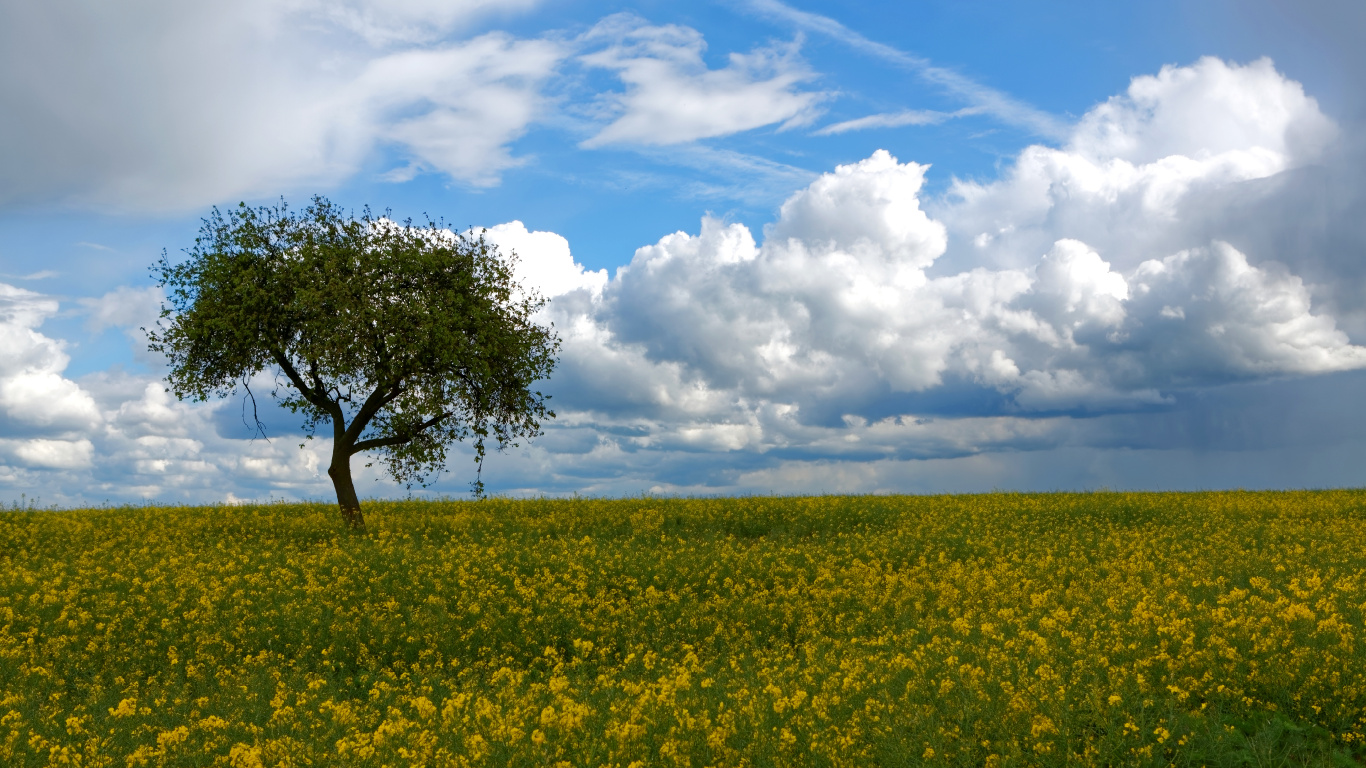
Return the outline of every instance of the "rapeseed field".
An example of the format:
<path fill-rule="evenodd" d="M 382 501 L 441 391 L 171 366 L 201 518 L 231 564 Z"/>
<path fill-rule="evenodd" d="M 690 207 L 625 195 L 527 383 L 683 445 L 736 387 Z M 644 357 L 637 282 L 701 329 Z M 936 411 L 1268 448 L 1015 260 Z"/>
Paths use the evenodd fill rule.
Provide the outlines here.
<path fill-rule="evenodd" d="M 1366 755 L 1366 491 L 1280 493 L 1096 494 L 370 503 L 367 535 L 348 534 L 331 504 L 0 512 L 0 766 L 716 766 L 1349 765 Z"/>

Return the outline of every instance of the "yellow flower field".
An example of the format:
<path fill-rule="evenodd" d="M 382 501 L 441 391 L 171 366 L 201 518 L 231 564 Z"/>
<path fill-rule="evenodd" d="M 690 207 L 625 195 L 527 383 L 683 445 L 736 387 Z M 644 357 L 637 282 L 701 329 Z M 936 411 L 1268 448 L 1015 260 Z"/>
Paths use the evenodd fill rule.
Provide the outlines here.
<path fill-rule="evenodd" d="M 1366 491 L 1282 493 L 1099 494 L 370 503 L 367 536 L 347 534 L 333 505 L 0 512 L 0 765 L 163 766 L 461 766 L 1282 765 L 1349 765 L 1366 757 Z"/>

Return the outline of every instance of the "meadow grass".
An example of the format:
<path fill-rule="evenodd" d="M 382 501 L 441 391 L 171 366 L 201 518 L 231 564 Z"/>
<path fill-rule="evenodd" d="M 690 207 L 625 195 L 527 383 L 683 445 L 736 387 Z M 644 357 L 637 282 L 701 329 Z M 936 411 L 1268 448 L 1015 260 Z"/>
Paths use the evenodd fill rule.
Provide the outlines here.
<path fill-rule="evenodd" d="M 542 765 L 602 766 L 973 765 L 1351 765 L 1366 749 L 1366 492 L 1095 494 L 369 503 L 367 535 L 348 534 L 330 504 L 0 512 L 0 763 L 7 766 Z"/>

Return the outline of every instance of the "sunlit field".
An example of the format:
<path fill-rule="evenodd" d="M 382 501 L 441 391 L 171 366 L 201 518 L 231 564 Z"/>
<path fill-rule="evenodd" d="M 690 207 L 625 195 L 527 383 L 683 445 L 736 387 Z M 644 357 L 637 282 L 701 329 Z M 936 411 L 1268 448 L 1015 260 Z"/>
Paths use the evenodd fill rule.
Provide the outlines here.
<path fill-rule="evenodd" d="M 1348 765 L 1366 755 L 1366 491 L 1296 493 L 1100 494 L 370 503 L 365 535 L 348 534 L 331 505 L 0 512 L 0 765 L 390 766 L 1183 765 Z"/>

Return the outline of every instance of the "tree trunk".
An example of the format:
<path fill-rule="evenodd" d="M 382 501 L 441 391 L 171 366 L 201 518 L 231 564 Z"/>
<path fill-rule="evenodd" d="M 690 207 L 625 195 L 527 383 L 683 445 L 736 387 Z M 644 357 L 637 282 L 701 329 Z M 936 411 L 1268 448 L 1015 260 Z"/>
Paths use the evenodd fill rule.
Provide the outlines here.
<path fill-rule="evenodd" d="M 334 450 L 334 456 L 327 472 L 333 481 L 341 513 L 348 526 L 354 531 L 364 532 L 365 527 L 359 501 L 352 478 L 349 453 Z"/>

